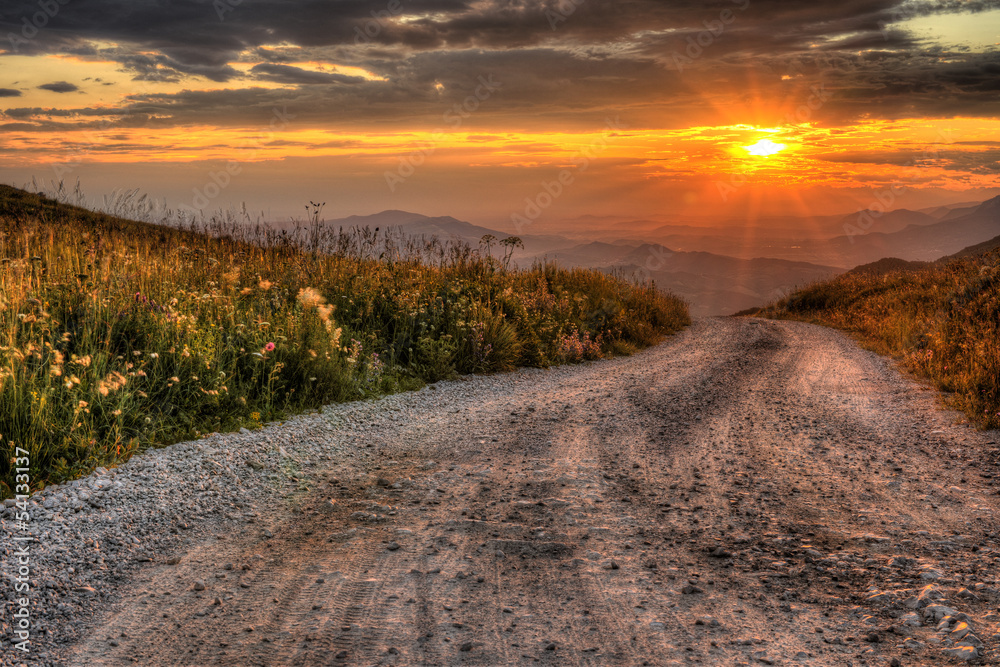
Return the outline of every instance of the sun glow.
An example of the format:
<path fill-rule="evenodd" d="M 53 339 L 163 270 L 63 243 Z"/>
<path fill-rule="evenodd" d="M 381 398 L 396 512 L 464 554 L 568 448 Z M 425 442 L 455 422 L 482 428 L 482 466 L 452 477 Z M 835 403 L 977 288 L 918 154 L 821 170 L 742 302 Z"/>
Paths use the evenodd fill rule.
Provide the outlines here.
<path fill-rule="evenodd" d="M 767 139 L 762 139 L 754 144 L 743 147 L 750 155 L 765 157 L 778 153 L 786 148 L 786 144 L 777 143 Z"/>

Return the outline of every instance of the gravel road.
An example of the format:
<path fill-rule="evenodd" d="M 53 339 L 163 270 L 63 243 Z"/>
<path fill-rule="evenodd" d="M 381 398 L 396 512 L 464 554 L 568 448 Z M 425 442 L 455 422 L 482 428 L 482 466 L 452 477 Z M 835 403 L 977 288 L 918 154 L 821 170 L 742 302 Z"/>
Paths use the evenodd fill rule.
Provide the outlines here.
<path fill-rule="evenodd" d="M 1000 557 L 996 511 L 1000 502 L 1000 433 L 975 431 L 938 405 L 937 393 L 900 375 L 891 364 L 833 331 L 800 323 L 721 318 L 697 320 L 691 328 L 634 357 L 455 381 L 376 401 L 335 406 L 251 433 L 220 435 L 143 454 L 122 467 L 41 493 L 31 521 L 34 634 L 28 655 L 4 645 L 3 664 L 106 665 L 724 665 L 904 665 L 1000 663 Z M 14 528 L 7 509 L 3 529 L 5 561 L 12 561 Z"/>

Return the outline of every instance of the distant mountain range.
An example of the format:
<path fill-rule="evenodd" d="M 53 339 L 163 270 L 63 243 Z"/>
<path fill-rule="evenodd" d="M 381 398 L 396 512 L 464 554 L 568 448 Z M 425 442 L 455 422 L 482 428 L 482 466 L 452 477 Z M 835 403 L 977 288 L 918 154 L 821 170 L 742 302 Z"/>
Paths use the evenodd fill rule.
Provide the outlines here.
<path fill-rule="evenodd" d="M 689 300 L 693 314 L 703 316 L 728 314 L 774 301 L 798 287 L 842 273 L 856 266 L 859 270 L 880 271 L 932 261 L 952 254 L 1000 246 L 1000 197 L 977 203 L 969 202 L 920 210 L 896 209 L 885 213 L 869 209 L 845 216 L 759 218 L 742 226 L 739 221 L 723 221 L 721 227 L 648 220 L 583 217 L 577 229 L 561 227 L 558 234 L 521 236 L 525 248 L 513 256 L 520 266 L 539 261 L 553 261 L 566 268 L 581 267 L 651 278 L 660 286 Z M 398 210 L 388 210 L 373 215 L 348 217 L 324 222 L 329 227 L 400 228 L 405 234 L 462 241 L 477 247 L 485 234 L 504 240 L 511 234 L 446 216 L 434 217 Z"/>
<path fill-rule="evenodd" d="M 913 260 L 930 261 L 1000 234 L 999 197 L 984 202 L 932 207 L 918 211 L 898 209 L 883 213 L 876 210 L 865 210 L 849 215 L 799 217 L 767 217 L 716 221 L 714 226 L 704 220 L 680 219 L 675 223 L 664 224 L 658 220 L 629 220 L 623 228 L 606 218 L 581 217 L 577 233 L 562 226 L 562 235 L 579 240 L 613 242 L 623 239 L 659 243 L 678 251 L 704 251 L 740 258 L 766 257 L 807 262 L 846 269 L 891 255 Z"/>
<path fill-rule="evenodd" d="M 912 224 L 894 232 L 885 232 L 879 227 L 881 219 L 875 219 L 871 232 L 860 236 L 839 236 L 829 241 L 831 252 L 837 254 L 855 265 L 891 256 L 913 261 L 933 261 L 1000 234 L 1000 196 L 973 207 L 955 209 L 932 224 Z"/>

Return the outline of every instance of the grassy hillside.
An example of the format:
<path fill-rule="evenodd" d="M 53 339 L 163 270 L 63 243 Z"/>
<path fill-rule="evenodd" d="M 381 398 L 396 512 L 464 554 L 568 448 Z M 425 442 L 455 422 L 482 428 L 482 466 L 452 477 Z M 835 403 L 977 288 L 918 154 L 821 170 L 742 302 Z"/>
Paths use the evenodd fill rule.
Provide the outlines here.
<path fill-rule="evenodd" d="M 945 260 L 956 259 L 983 254 L 996 248 L 1000 248 L 1000 235 L 981 243 L 968 247 L 956 253 L 945 258 Z"/>
<path fill-rule="evenodd" d="M 938 388 L 951 393 L 949 400 L 955 407 L 964 411 L 972 422 L 986 428 L 1000 428 L 1000 249 L 986 253 L 934 264 L 921 268 L 906 268 L 882 272 L 853 272 L 798 291 L 774 305 L 755 312 L 758 316 L 803 320 L 851 331 L 870 349 L 896 357 L 917 374 L 933 381 Z"/>
<path fill-rule="evenodd" d="M 631 352 L 689 324 L 685 303 L 650 287 L 638 287 L 597 272 L 540 267 L 525 271 L 505 271 L 500 261 L 462 246 L 393 238 L 372 230 L 310 230 L 310 246 L 329 249 L 326 253 L 308 251 L 288 235 L 261 229 L 216 226 L 211 235 L 135 222 L 88 211 L 0 185 L 0 439 L 7 454 L 0 462 L 0 496 L 13 491 L 12 460 L 16 446 L 29 450 L 32 488 L 128 458 L 138 448 L 261 423 L 301 409 L 415 387 L 460 373 L 501 371 L 523 365 L 542 366 Z"/>

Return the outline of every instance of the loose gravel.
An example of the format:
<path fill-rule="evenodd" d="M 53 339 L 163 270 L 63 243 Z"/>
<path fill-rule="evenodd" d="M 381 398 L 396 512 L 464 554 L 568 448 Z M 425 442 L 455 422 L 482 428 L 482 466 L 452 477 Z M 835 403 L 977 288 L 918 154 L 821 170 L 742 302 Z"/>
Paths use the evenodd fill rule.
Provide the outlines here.
<path fill-rule="evenodd" d="M 997 432 L 975 432 L 937 404 L 936 395 L 836 332 L 803 324 L 740 319 L 708 319 L 636 357 L 448 382 L 375 401 L 337 405 L 256 431 L 213 436 L 137 455 L 125 465 L 47 490 L 31 500 L 32 645 L 26 657 L 5 646 L 0 665 L 616 664 L 856 665 L 993 664 L 1000 660 L 998 522 L 1000 455 Z M 14 582 L 9 566 L 4 569 L 3 635 L 11 638 Z M 15 559 L 13 508 L 3 510 L 3 562 Z"/>

